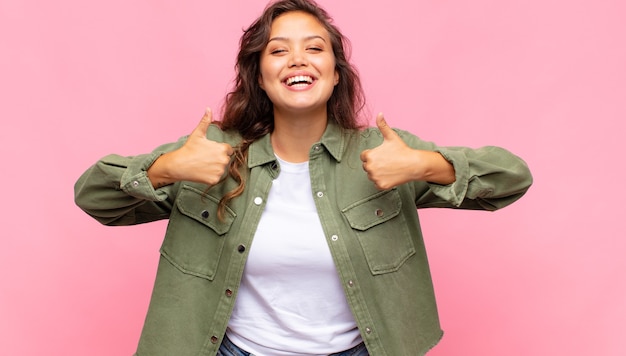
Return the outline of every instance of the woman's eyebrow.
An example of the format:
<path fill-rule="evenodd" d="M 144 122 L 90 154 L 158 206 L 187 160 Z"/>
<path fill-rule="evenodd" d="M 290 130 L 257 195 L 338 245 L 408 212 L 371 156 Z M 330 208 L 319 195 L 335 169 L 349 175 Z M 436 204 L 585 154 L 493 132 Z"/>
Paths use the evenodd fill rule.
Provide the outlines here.
<path fill-rule="evenodd" d="M 268 43 L 274 41 L 278 41 L 287 42 L 291 39 L 287 37 L 277 36 L 278 37 L 273 37 L 269 39 Z M 319 35 L 312 35 L 304 37 L 304 40 L 320 39 L 325 42 L 327 41 L 321 36 Z"/>

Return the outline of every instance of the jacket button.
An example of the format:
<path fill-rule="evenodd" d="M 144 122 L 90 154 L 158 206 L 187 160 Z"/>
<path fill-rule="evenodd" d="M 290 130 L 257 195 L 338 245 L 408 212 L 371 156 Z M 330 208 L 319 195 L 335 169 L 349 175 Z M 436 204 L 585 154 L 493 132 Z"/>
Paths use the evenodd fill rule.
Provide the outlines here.
<path fill-rule="evenodd" d="M 245 252 L 246 248 L 242 243 L 241 245 L 239 245 L 237 249 L 239 253 L 241 253 Z"/>
<path fill-rule="evenodd" d="M 375 211 L 375 215 L 378 217 L 382 217 L 384 214 L 383 210 L 381 209 L 376 209 Z"/>
<path fill-rule="evenodd" d="M 225 291 L 225 295 L 228 297 L 231 297 L 233 294 L 232 290 L 228 289 Z"/>
<path fill-rule="evenodd" d="M 264 200 L 260 197 L 256 197 L 254 200 L 254 204 L 257 205 L 261 205 L 263 201 Z"/>
<path fill-rule="evenodd" d="M 208 218 L 210 214 L 209 213 L 207 210 L 203 210 L 201 213 L 201 216 L 205 219 L 207 219 Z"/>
<path fill-rule="evenodd" d="M 219 340 L 218 337 L 214 336 L 212 336 L 211 339 L 211 343 L 216 344 L 217 344 Z"/>

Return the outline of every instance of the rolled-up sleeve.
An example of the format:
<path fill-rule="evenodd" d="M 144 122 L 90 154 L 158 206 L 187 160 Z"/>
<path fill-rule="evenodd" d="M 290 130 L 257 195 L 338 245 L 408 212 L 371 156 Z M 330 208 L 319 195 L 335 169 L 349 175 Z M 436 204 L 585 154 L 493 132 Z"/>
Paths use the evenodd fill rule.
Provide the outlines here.
<path fill-rule="evenodd" d="M 103 224 L 108 225 L 131 225 L 168 218 L 175 198 L 175 191 L 177 184 L 155 189 L 147 176 L 147 170 L 161 154 L 174 148 L 177 144 L 172 144 L 167 146 L 163 146 L 151 153 L 127 157 L 113 154 L 103 157 L 80 176 L 74 187 L 74 194 L 75 203 L 88 214 Z"/>
<path fill-rule="evenodd" d="M 488 146 L 477 149 L 463 148 L 436 148 L 439 153 L 454 166 L 456 178 L 455 182 L 445 186 L 434 184 L 429 184 L 431 190 L 438 196 L 448 201 L 456 208 L 471 209 L 481 209 L 493 211 L 504 207 L 514 202 L 523 196 L 532 184 L 532 176 L 526 163 L 520 158 L 503 148 L 492 146 Z"/>
<path fill-rule="evenodd" d="M 532 175 L 526 162 L 519 157 L 504 148 L 493 146 L 487 146 L 479 148 L 459 147 L 445 147 L 421 140 L 407 132 L 399 131 L 403 140 L 413 148 L 430 150 L 438 152 L 449 162 L 454 166 L 456 181 L 448 185 L 441 185 L 433 183 L 427 183 L 427 189 L 423 189 L 423 182 L 416 182 L 416 204 L 417 208 L 438 207 L 448 207 L 464 209 L 472 209 L 493 211 L 504 207 L 516 201 L 524 195 L 530 187 L 533 181 Z"/>

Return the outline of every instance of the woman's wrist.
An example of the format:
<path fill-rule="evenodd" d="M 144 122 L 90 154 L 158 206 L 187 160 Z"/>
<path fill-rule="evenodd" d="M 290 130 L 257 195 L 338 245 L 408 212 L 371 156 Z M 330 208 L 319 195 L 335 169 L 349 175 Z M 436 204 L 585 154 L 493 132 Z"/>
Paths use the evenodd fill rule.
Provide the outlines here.
<path fill-rule="evenodd" d="M 148 169 L 146 173 L 148 178 L 152 184 L 155 189 L 163 187 L 171 184 L 175 182 L 175 179 L 170 174 L 168 169 L 171 152 L 168 152 L 158 157 Z"/>
<path fill-rule="evenodd" d="M 432 151 L 418 150 L 419 158 L 423 165 L 424 169 L 417 180 L 420 180 L 443 185 L 447 185 L 455 182 L 456 178 L 455 171 L 453 165 L 448 161 L 438 152 Z"/>

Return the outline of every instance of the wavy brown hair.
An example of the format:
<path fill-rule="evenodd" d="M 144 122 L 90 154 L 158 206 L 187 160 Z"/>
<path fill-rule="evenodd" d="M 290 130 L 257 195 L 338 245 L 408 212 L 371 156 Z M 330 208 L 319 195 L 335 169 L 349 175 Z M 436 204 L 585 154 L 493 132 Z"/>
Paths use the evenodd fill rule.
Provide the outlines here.
<path fill-rule="evenodd" d="M 219 204 L 220 217 L 229 201 L 242 194 L 247 179 L 241 172 L 247 161 L 248 148 L 252 142 L 274 130 L 273 104 L 259 84 L 260 70 L 260 57 L 268 42 L 272 24 L 277 17 L 288 12 L 300 11 L 313 15 L 328 32 L 335 58 L 335 67 L 340 79 L 327 103 L 328 118 L 344 129 L 359 129 L 363 127 L 359 116 L 365 104 L 365 100 L 358 72 L 349 61 L 350 43 L 333 23 L 332 17 L 312 0 L 281 0 L 268 5 L 260 17 L 248 28 L 244 32 L 241 38 L 235 68 L 236 76 L 233 90 L 226 96 L 220 125 L 223 130 L 236 130 L 242 137 L 242 143 L 235 148 L 234 158 L 229 167 L 229 175 L 239 183 L 238 187 L 224 195 Z"/>

